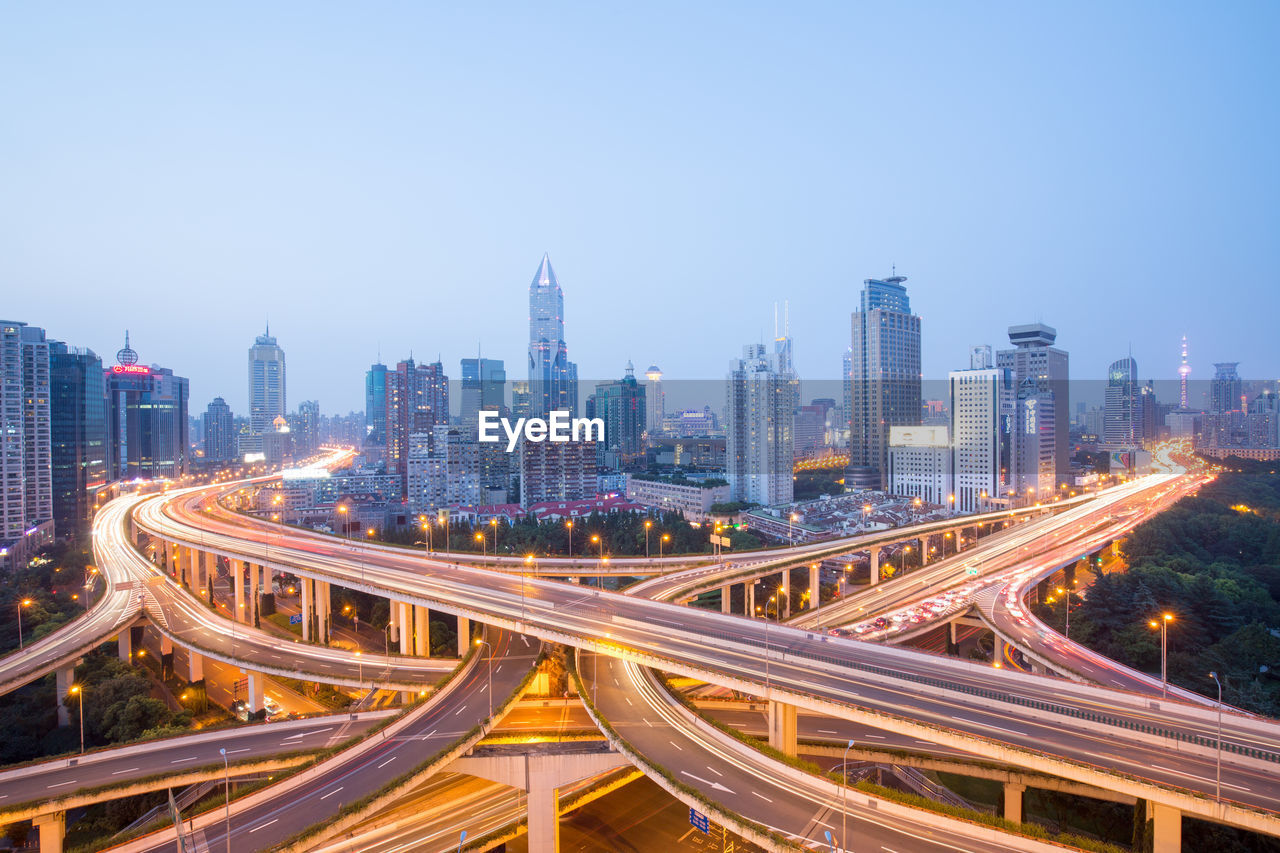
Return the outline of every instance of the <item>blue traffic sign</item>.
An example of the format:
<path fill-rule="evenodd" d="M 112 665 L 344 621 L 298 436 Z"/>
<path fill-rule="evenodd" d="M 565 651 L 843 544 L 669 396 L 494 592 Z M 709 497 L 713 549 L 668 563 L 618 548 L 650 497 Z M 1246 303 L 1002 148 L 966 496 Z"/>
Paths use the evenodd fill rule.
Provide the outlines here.
<path fill-rule="evenodd" d="M 295 615 L 290 615 L 289 620 L 289 624 L 302 624 L 303 618 L 301 614 Z"/>
<path fill-rule="evenodd" d="M 691 807 L 689 810 L 689 821 L 692 826 L 704 833 L 709 833 L 710 826 L 708 816 L 696 810 Z"/>

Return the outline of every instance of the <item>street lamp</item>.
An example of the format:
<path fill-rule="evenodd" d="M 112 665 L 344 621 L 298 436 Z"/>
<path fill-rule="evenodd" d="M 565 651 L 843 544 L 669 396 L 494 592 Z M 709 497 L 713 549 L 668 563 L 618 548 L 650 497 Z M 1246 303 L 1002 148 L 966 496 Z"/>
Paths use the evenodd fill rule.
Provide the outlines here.
<path fill-rule="evenodd" d="M 495 563 L 497 563 L 498 553 L 498 520 L 496 517 L 490 519 L 490 526 L 493 527 L 495 559 Z"/>
<path fill-rule="evenodd" d="M 905 565 L 906 555 L 910 553 L 911 549 L 911 546 L 904 546 L 900 552 L 900 573 L 905 574 Z"/>
<path fill-rule="evenodd" d="M 665 533 L 661 535 L 659 542 L 659 551 L 660 561 L 663 557 L 663 547 L 664 543 L 669 542 L 671 537 L 670 538 L 670 534 Z"/>
<path fill-rule="evenodd" d="M 1150 620 L 1149 625 L 1152 629 L 1159 629 L 1161 634 L 1161 667 L 1162 697 L 1167 698 L 1167 627 L 1174 617 L 1169 613 L 1164 613 L 1159 620 Z"/>
<path fill-rule="evenodd" d="M 778 612 L 777 608 L 778 600 L 776 592 L 764 606 L 763 610 L 764 624 L 764 636 L 766 657 L 765 660 L 765 670 L 766 678 L 765 682 L 766 698 L 767 700 L 770 687 L 770 670 L 769 633 L 768 629 L 769 623 L 769 615 L 768 608 L 769 604 L 774 604 L 775 618 Z M 762 608 L 757 607 L 758 611 Z"/>
<path fill-rule="evenodd" d="M 573 521 L 570 519 L 566 521 L 566 526 L 568 533 L 568 558 L 572 560 L 572 541 Z"/>
<path fill-rule="evenodd" d="M 224 760 L 224 785 L 225 825 L 226 847 L 227 853 L 231 852 L 231 837 L 229 811 L 230 798 L 229 789 L 229 765 L 227 755 L 227 751 L 225 747 L 219 749 L 219 751 Z"/>
<path fill-rule="evenodd" d="M 650 559 L 649 540 L 649 536 L 652 525 L 652 521 L 647 519 L 644 521 L 646 548 L 646 560 Z"/>
<path fill-rule="evenodd" d="M 487 541 L 482 531 L 475 534 L 475 540 L 481 542 L 482 546 L 482 564 L 487 565 Z"/>
<path fill-rule="evenodd" d="M 488 651 L 487 689 L 489 702 L 489 710 L 488 719 L 492 721 L 493 707 L 492 678 L 493 650 L 492 646 L 487 642 L 477 637 L 475 643 L 477 647 L 482 646 L 487 647 Z"/>
<path fill-rule="evenodd" d="M 848 754 L 850 750 L 855 744 L 854 740 L 850 739 L 844 752 L 842 767 L 842 784 L 841 788 L 842 800 L 842 822 L 840 843 L 842 851 L 848 851 L 847 832 L 847 797 L 848 783 L 847 772 Z"/>
<path fill-rule="evenodd" d="M 17 612 L 18 616 L 18 628 L 20 647 L 20 651 L 23 647 L 24 643 L 22 625 L 22 609 L 33 604 L 33 600 L 28 598 L 23 598 L 19 603 Z"/>
<path fill-rule="evenodd" d="M 789 514 L 788 524 L 789 540 L 789 546 L 794 546 L 794 522 L 798 519 L 798 515 L 793 512 Z"/>
<path fill-rule="evenodd" d="M 70 689 L 70 693 L 77 696 L 79 708 L 80 726 L 80 750 L 81 754 L 85 754 L 84 721 L 84 700 L 82 688 L 78 685 L 72 685 Z"/>
<path fill-rule="evenodd" d="M 363 685 L 362 651 L 358 649 L 354 651 L 354 655 L 357 659 L 358 667 L 358 689 L 362 689 Z"/>
<path fill-rule="evenodd" d="M 1059 595 L 1064 596 L 1065 608 L 1065 624 L 1064 637 L 1069 640 L 1069 621 L 1071 605 L 1071 594 L 1060 587 L 1056 589 Z"/>
<path fill-rule="evenodd" d="M 1217 735 L 1216 780 L 1215 797 L 1219 802 L 1221 799 L 1221 770 L 1222 748 L 1222 685 L 1217 673 L 1213 671 L 1208 674 L 1216 683 L 1218 692 L 1217 717 Z"/>
<path fill-rule="evenodd" d="M 343 533 L 349 540 L 349 533 L 346 516 L 349 511 L 347 506 L 344 504 L 340 504 L 336 507 L 336 511 L 342 516 L 342 521 Z"/>

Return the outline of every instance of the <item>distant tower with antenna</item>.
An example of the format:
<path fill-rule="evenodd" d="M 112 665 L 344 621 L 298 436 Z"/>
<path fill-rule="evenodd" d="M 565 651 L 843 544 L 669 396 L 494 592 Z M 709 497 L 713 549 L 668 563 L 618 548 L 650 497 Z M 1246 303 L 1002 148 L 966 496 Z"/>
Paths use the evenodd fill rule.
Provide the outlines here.
<path fill-rule="evenodd" d="M 1181 339 L 1181 362 L 1178 371 L 1180 378 L 1180 409 L 1184 411 L 1188 410 L 1188 378 L 1191 371 L 1191 368 L 1188 362 L 1188 346 L 1185 334 Z"/>

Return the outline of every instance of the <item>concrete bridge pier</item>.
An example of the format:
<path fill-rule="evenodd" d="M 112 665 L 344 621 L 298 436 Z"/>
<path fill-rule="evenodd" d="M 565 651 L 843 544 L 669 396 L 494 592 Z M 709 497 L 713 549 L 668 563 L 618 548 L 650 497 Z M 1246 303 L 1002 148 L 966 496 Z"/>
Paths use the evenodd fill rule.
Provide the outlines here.
<path fill-rule="evenodd" d="M 881 550 L 878 548 L 873 548 L 869 550 L 870 573 L 870 585 L 877 585 L 880 581 L 880 566 Z"/>
<path fill-rule="evenodd" d="M 56 691 L 57 723 L 59 727 L 68 726 L 70 722 L 70 711 L 66 703 L 66 698 L 74 681 L 74 667 L 66 667 L 56 670 Z"/>
<path fill-rule="evenodd" d="M 66 827 L 65 811 L 58 811 L 43 815 L 40 815 L 33 819 L 33 826 L 38 831 L 39 849 L 42 853 L 63 853 Z"/>
<path fill-rule="evenodd" d="M 1182 818 L 1181 811 L 1176 807 L 1153 802 L 1149 805 L 1149 813 L 1153 820 L 1153 853 L 1178 853 L 1182 850 L 1181 837 L 1181 826 Z"/>
<path fill-rule="evenodd" d="M 721 613 L 726 614 L 731 613 L 731 585 L 726 585 L 720 588 L 720 601 Z"/>
<path fill-rule="evenodd" d="M 247 690 L 246 701 L 251 712 L 256 712 L 263 709 L 265 696 L 265 674 L 241 670 L 246 673 Z"/>
<path fill-rule="evenodd" d="M 194 650 L 187 650 L 187 680 L 190 684 L 204 679 L 204 673 L 203 656 Z"/>
<path fill-rule="evenodd" d="M 399 634 L 400 651 L 401 655 L 410 655 L 413 651 L 413 635 L 414 631 L 413 612 L 413 606 L 405 602 L 397 602 L 398 615 L 397 630 Z"/>
<path fill-rule="evenodd" d="M 420 657 L 429 657 L 431 652 L 430 641 L 430 612 L 428 608 L 420 606 L 413 606 L 414 642 L 414 654 Z"/>
<path fill-rule="evenodd" d="M 810 564 L 808 575 L 808 587 L 810 598 L 810 607 L 817 609 L 820 605 L 821 601 L 820 572 L 820 563 Z"/>
<path fill-rule="evenodd" d="M 232 605 L 233 611 L 232 618 L 242 623 L 246 621 L 246 611 L 244 587 L 244 562 L 236 559 L 231 559 L 229 567 L 229 578 L 232 585 L 233 601 Z"/>
<path fill-rule="evenodd" d="M 787 755 L 795 756 L 798 752 L 797 706 L 771 700 L 768 704 L 769 745 Z"/>
<path fill-rule="evenodd" d="M 1023 819 L 1023 796 L 1027 785 L 1013 782 L 1004 782 L 1003 787 L 1003 803 L 1002 816 L 1007 820 L 1022 823 Z"/>
<path fill-rule="evenodd" d="M 313 637 L 314 627 L 312 592 L 312 583 L 311 579 L 303 577 L 299 578 L 301 611 L 302 615 L 302 636 L 304 641 L 311 641 Z"/>
<path fill-rule="evenodd" d="M 789 618 L 790 614 L 790 598 L 791 588 L 790 577 L 791 573 L 789 569 L 782 572 L 780 578 L 780 583 L 778 591 L 779 599 L 778 603 L 779 607 L 779 611 L 782 615 L 778 618 L 783 619 Z"/>
<path fill-rule="evenodd" d="M 465 656 L 470 648 L 472 643 L 471 634 L 471 620 L 465 617 L 457 616 L 457 639 L 458 655 L 460 658 Z M 535 849 L 531 845 L 531 849 Z"/>

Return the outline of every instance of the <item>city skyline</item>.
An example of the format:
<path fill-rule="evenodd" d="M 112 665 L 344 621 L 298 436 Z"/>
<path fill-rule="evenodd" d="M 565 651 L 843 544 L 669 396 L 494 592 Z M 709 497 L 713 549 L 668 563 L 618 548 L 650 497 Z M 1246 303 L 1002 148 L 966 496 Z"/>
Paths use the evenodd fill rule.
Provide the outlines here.
<path fill-rule="evenodd" d="M 1154 378 L 1176 378 L 1178 338 L 1189 336 L 1194 378 L 1208 378 L 1213 362 L 1239 361 L 1248 377 L 1280 375 L 1264 323 L 1277 304 L 1273 198 L 1280 175 L 1266 148 L 1276 129 L 1275 93 L 1256 84 L 1277 75 L 1267 38 L 1278 12 L 1260 4 L 1223 16 L 1184 6 L 1177 15 L 1109 8 L 1107 28 L 1071 11 L 1020 10 L 1016 27 L 1003 10 L 864 13 L 828 8 L 821 20 L 778 19 L 757 9 L 738 16 L 714 45 L 701 36 L 725 23 L 716 9 L 682 10 L 684 29 L 635 20 L 635 34 L 619 44 L 614 13 L 513 15 L 496 21 L 411 11 L 375 19 L 318 11 L 290 44 L 291 68 L 281 69 L 271 45 L 296 26 L 296 15 L 259 10 L 260 42 L 217 20 L 201 21 L 202 45 L 190 44 L 188 11 L 136 20 L 114 9 L 57 18 L 40 9 L 10 10 L 0 65 L 27 120 L 0 142 L 11 165 L 0 245 L 8 315 L 44 325 L 55 337 L 110 353 L 126 327 L 146 360 L 173 366 L 191 378 L 196 409 L 218 395 L 245 412 L 236 353 L 271 319 L 289 356 L 294 399 L 319 399 L 326 411 L 359 410 L 361 372 L 381 353 L 442 353 L 448 366 L 477 350 L 516 369 L 525 351 L 523 289 L 531 263 L 550 252 L 569 303 L 565 323 L 583 379 L 613 378 L 625 362 L 660 364 L 668 379 L 718 379 L 724 353 L 767 333 L 771 304 L 789 299 L 798 374 L 836 379 L 846 342 L 841 323 L 863 278 L 908 274 L 924 329 L 924 376 L 944 380 L 971 343 L 999 344 L 1007 325 L 1042 320 L 1060 329 L 1078 378 L 1102 377 L 1127 347 Z M 515 46 L 541 40 L 559 48 L 517 85 L 509 74 Z M 195 333 L 172 318 L 197 292 L 210 294 Z M 1230 64 L 1184 46 L 1198 38 L 1233 46 Z M 71 69 L 38 50 L 52 39 L 85 59 Z M 455 82 L 448 68 L 490 66 L 495 70 Z M 609 324 L 647 305 L 655 322 Z M 387 54 L 374 62 L 366 42 L 346 43 L 351 27 Z M 355 51 L 351 68 L 327 61 L 338 47 Z M 901 36 L 912 38 L 911 68 L 897 61 Z M 238 44 L 241 59 L 228 71 L 217 58 Z M 659 71 L 644 60 L 656 48 L 670 59 Z M 682 79 L 709 80 L 685 95 L 675 89 Z M 188 88 L 200 93 L 201 112 L 186 106 Z M 1203 298 L 1225 281 L 1232 298 Z M 564 129 L 542 136 L 523 132 L 532 125 Z M 783 120 L 759 123 L 762 109 Z"/>

